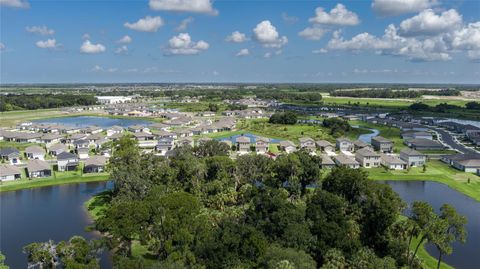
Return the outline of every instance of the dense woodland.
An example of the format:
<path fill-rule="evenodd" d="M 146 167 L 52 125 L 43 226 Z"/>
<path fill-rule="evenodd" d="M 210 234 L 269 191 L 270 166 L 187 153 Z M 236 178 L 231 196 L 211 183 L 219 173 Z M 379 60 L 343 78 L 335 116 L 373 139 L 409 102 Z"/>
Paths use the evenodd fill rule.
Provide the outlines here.
<path fill-rule="evenodd" d="M 411 110 L 421 111 L 440 112 L 446 112 L 449 110 L 458 110 L 465 109 L 474 111 L 475 110 L 480 110 L 480 103 L 478 102 L 472 101 L 474 102 L 469 102 L 465 104 L 465 108 L 460 107 L 460 106 L 448 104 L 446 103 L 442 103 L 435 106 L 430 106 L 421 102 L 415 103 L 409 106 L 410 111 Z"/>
<path fill-rule="evenodd" d="M 292 125 L 297 123 L 297 114 L 293 112 L 289 111 L 285 112 L 277 112 L 272 115 L 269 119 L 269 123 L 278 124 L 287 124 Z"/>
<path fill-rule="evenodd" d="M 96 98 L 92 95 L 78 94 L 8 94 L 0 96 L 0 111 L 25 110 L 30 110 L 52 108 L 66 107 L 73 106 L 82 106 L 93 105 L 97 103 Z"/>
<path fill-rule="evenodd" d="M 460 91 L 456 89 L 432 90 L 406 90 L 384 89 L 370 89 L 368 90 L 337 90 L 330 93 L 330 95 L 335 96 L 347 97 L 368 98 L 418 98 L 424 95 L 451 96 L 456 96 L 460 95 Z"/>
<path fill-rule="evenodd" d="M 59 263 L 58 268 L 98 268 L 98 250 L 103 247 L 112 251 L 114 268 L 294 268 L 303 269 L 326 268 L 420 268 L 420 262 L 415 255 L 422 241 L 434 244 L 443 255 L 451 253 L 451 242 L 465 239 L 465 218 L 457 214 L 454 208 L 445 205 L 437 215 L 427 203 L 419 202 L 412 205 L 407 218 L 398 217 L 406 206 L 395 192 L 387 185 L 368 180 L 365 171 L 337 167 L 329 172 L 320 169 L 320 160 L 304 151 L 280 156 L 275 160 L 259 155 L 244 155 L 232 160 L 228 155 L 228 147 L 221 147 L 218 141 L 208 141 L 196 148 L 181 147 L 169 158 L 140 153 L 135 141 L 124 137 L 116 145 L 109 167 L 114 186 L 113 191 L 103 194 L 102 200 L 94 203 L 93 207 L 104 206 L 94 226 L 105 235 L 100 242 L 89 242 L 76 237 L 64 242 L 35 243 L 24 247 L 31 264 L 41 264 L 47 268 Z M 415 251 L 410 251 L 408 245 L 417 236 L 420 242 Z"/>

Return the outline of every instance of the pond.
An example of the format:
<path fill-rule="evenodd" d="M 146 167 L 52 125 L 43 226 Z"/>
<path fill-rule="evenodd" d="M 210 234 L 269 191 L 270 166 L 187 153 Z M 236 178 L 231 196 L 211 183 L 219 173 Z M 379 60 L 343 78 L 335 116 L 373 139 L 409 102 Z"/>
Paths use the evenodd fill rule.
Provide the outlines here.
<path fill-rule="evenodd" d="M 51 239 L 55 241 L 67 240 L 74 235 L 78 235 L 88 238 L 99 237 L 98 233 L 85 231 L 85 227 L 92 223 L 84 207 L 84 203 L 93 195 L 112 187 L 111 182 L 93 182 L 89 183 L 70 184 L 0 193 L 0 250 L 6 257 L 6 264 L 13 268 L 27 268 L 27 257 L 22 251 L 23 246 L 33 242 L 44 242 Z M 110 267 L 107 253 L 103 253 L 101 260 L 102 269 Z"/>
<path fill-rule="evenodd" d="M 372 132 L 367 134 L 363 134 L 358 137 L 359 140 L 370 144 L 371 142 L 372 137 L 378 136 L 379 132 L 380 134 L 379 130 L 375 129 L 368 129 L 372 131 Z"/>
<path fill-rule="evenodd" d="M 454 267 L 464 269 L 470 269 L 479 268 L 480 260 L 480 203 L 471 198 L 466 196 L 443 184 L 434 182 L 422 181 L 386 181 L 400 196 L 404 201 L 410 204 L 414 201 L 425 201 L 431 204 L 437 211 L 443 204 L 448 203 L 455 207 L 459 213 L 467 217 L 468 223 L 466 227 L 467 231 L 467 242 L 464 244 L 457 243 L 453 244 L 453 255 L 445 256 L 443 260 Z M 438 257 L 438 253 L 435 247 L 431 246 L 427 246 L 428 251 L 434 258 Z"/>
<path fill-rule="evenodd" d="M 128 127 L 134 125 L 148 125 L 152 123 L 151 121 L 136 119 L 115 118 L 92 116 L 75 116 L 71 117 L 65 117 L 51 118 L 31 121 L 37 123 L 53 124 L 57 124 L 69 126 L 80 127 L 97 126 L 103 128 L 108 128 L 112 126 L 116 125 L 124 127 Z"/>
<path fill-rule="evenodd" d="M 236 139 L 241 136 L 243 135 L 244 136 L 250 138 L 251 143 L 255 143 L 257 138 L 260 137 L 250 133 L 242 133 L 244 134 L 239 134 L 228 137 L 223 138 L 219 138 L 218 140 L 223 141 L 231 141 L 233 144 L 236 143 Z M 283 140 L 277 139 L 268 138 L 271 144 L 272 143 L 278 143 Z"/>

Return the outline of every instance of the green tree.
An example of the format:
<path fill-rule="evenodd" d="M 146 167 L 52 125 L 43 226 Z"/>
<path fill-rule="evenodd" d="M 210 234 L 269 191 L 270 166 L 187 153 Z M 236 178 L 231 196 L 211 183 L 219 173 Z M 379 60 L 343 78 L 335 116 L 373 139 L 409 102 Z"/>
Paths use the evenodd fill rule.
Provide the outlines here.
<path fill-rule="evenodd" d="M 215 140 L 211 140 L 204 142 L 200 143 L 199 145 L 194 148 L 195 155 L 201 157 L 223 156 L 228 156 L 230 148 L 227 144 L 214 139 Z"/>
<path fill-rule="evenodd" d="M 309 269 L 313 269 L 317 268 L 315 260 L 307 253 L 303 251 L 292 248 L 284 248 L 280 246 L 276 245 L 272 245 L 267 249 L 265 254 L 262 258 L 261 264 L 262 268 L 272 269 L 281 268 Z M 288 265 L 289 267 L 284 267 Z"/>
<path fill-rule="evenodd" d="M 5 265 L 5 263 L 4 263 L 6 259 L 6 258 L 0 251 L 0 269 L 9 269 L 9 266 Z"/>

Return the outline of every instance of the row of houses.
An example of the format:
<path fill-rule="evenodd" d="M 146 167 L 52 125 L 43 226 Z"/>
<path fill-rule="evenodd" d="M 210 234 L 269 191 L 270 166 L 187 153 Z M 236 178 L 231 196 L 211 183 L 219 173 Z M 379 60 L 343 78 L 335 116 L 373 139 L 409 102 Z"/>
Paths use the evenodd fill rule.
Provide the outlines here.
<path fill-rule="evenodd" d="M 352 141 L 347 138 L 337 138 L 335 145 L 334 145 L 328 141 L 324 140 L 315 141 L 315 140 L 309 137 L 304 137 L 299 139 L 300 147 L 312 151 L 314 151 L 318 149 L 325 152 L 332 152 L 336 150 L 343 152 L 354 152 L 357 150 L 364 148 L 368 148 L 384 153 L 391 153 L 393 150 L 393 142 L 381 136 L 372 137 L 372 141 L 371 145 L 363 141 L 359 140 Z"/>

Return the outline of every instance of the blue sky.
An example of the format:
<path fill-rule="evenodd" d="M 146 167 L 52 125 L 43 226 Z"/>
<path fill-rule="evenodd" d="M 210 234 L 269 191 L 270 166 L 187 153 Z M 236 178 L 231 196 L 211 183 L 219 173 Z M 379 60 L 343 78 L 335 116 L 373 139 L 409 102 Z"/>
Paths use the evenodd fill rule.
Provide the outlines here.
<path fill-rule="evenodd" d="M 75 1 L 0 0 L 0 68 L 0 83 L 146 82 L 321 82 L 480 83 L 480 1 L 407 0 L 337 1 L 251 1 L 219 0 Z"/>

